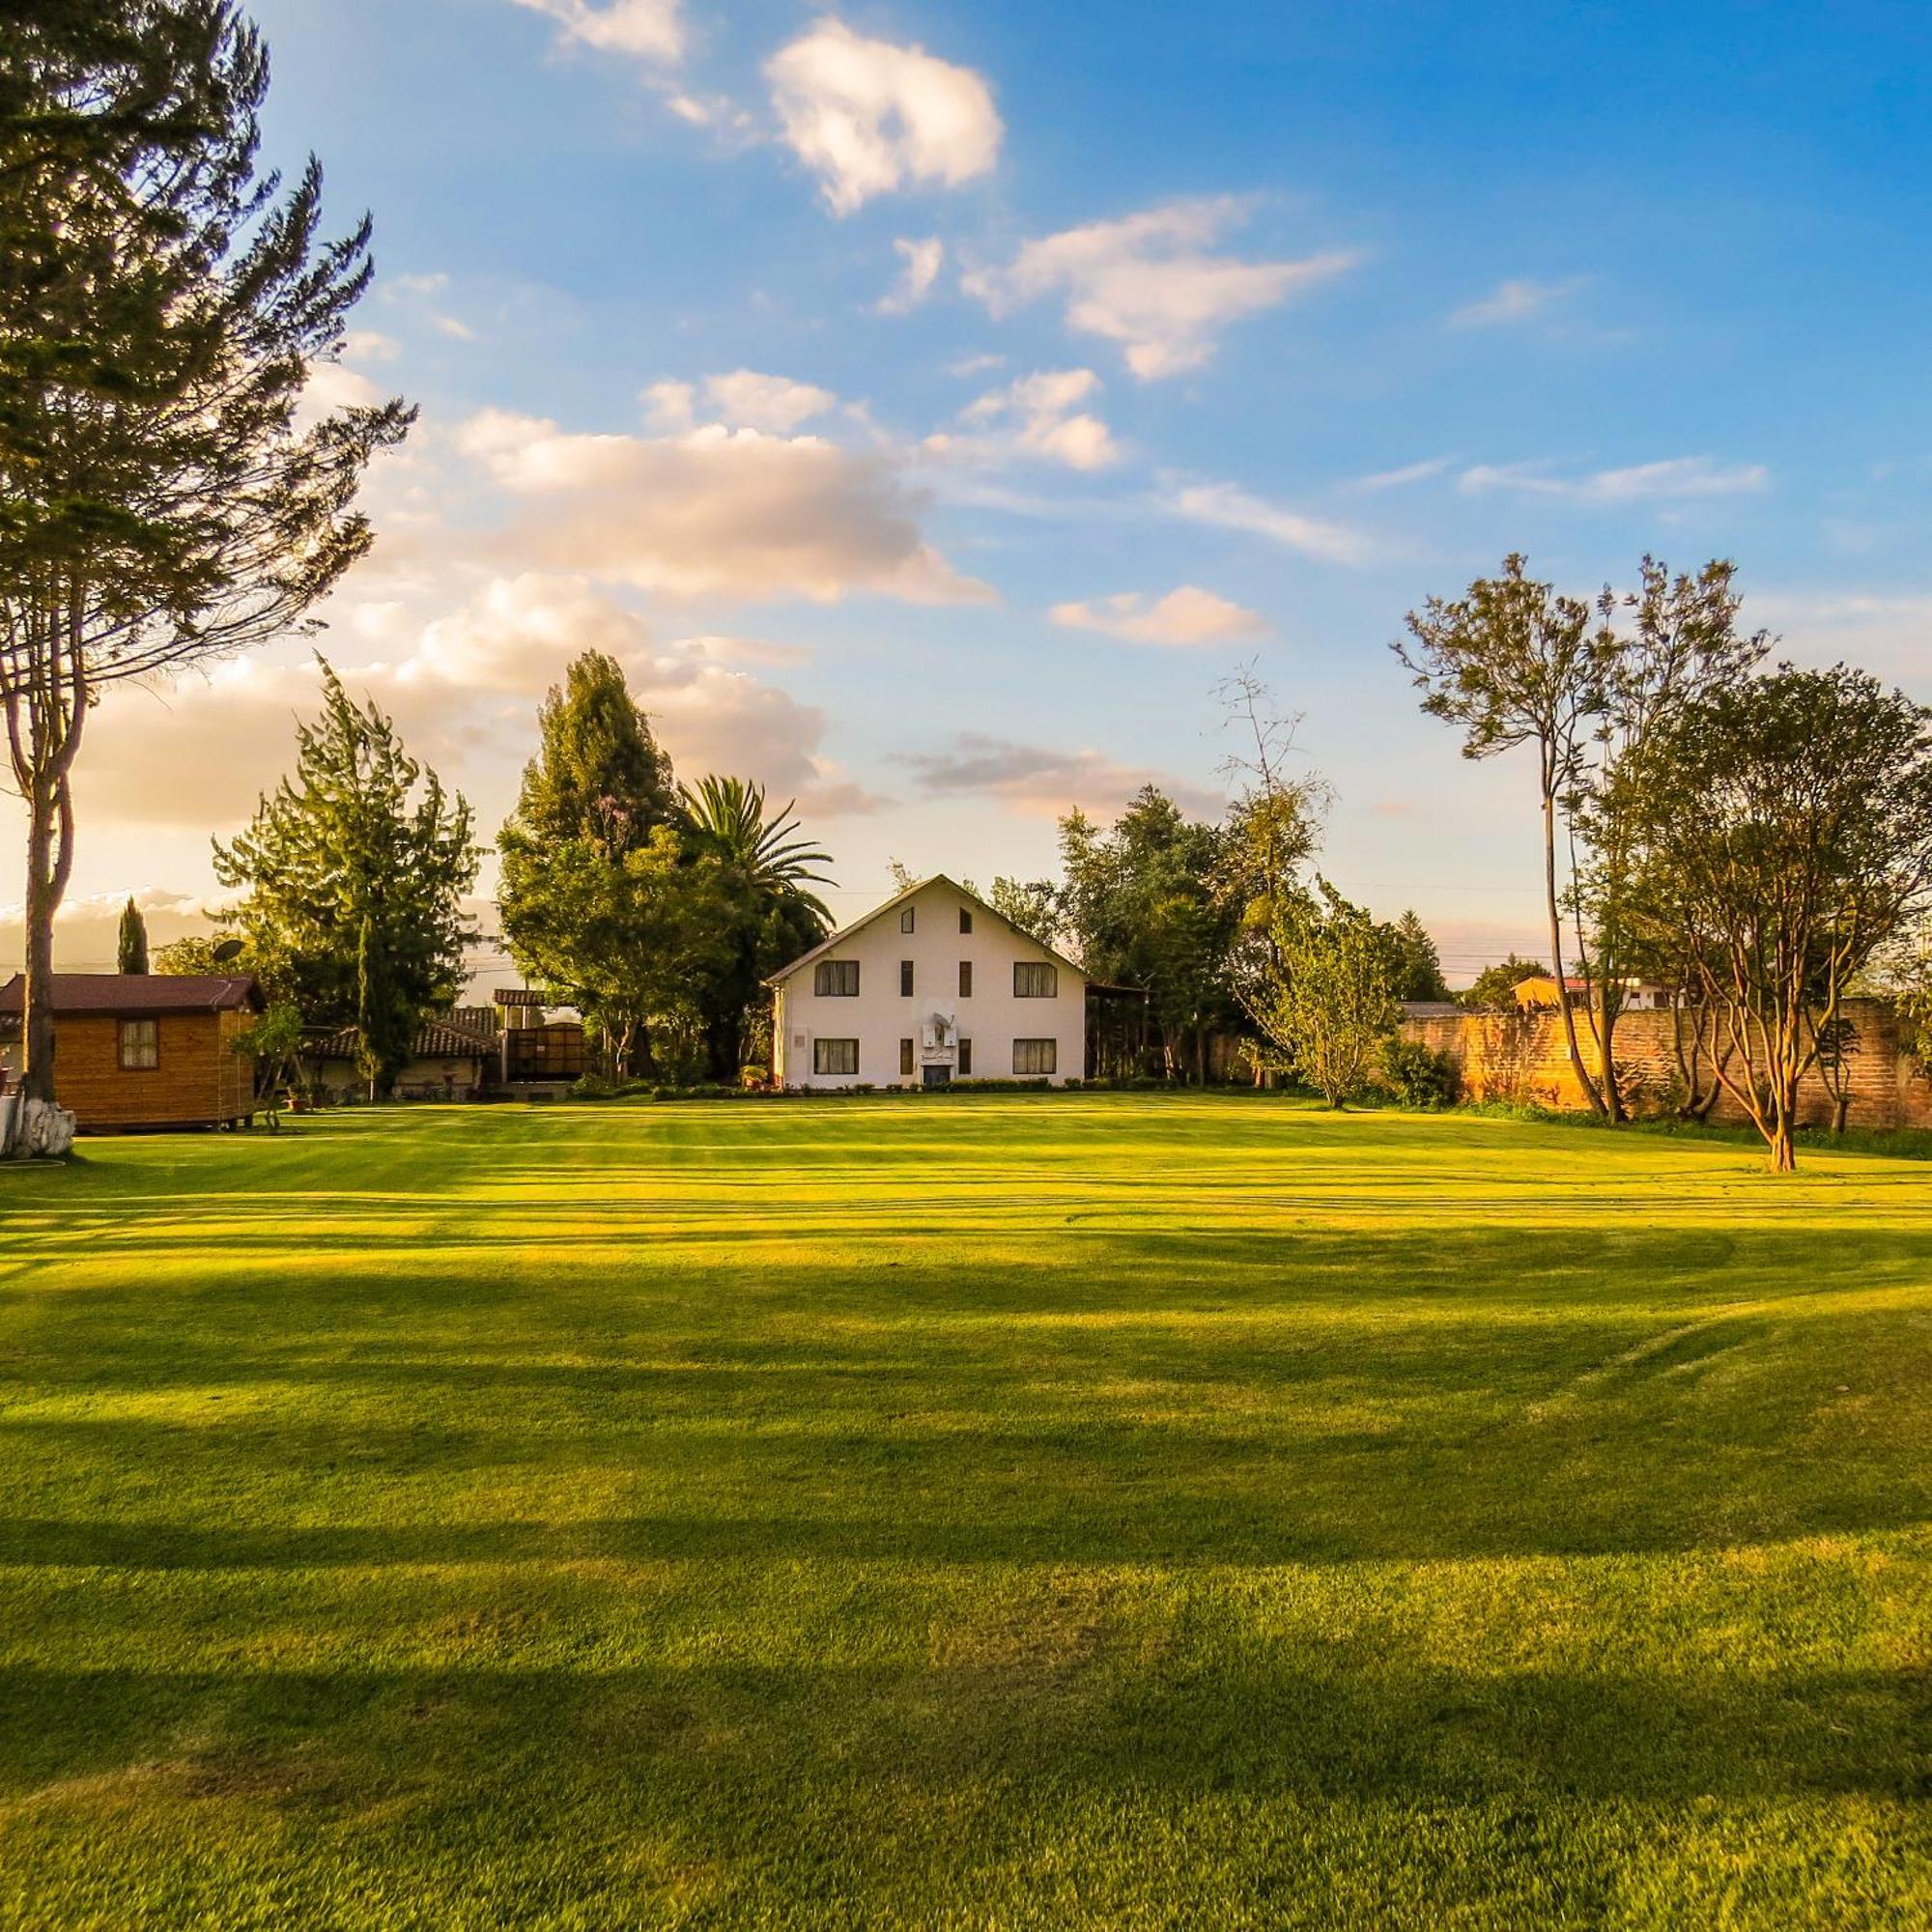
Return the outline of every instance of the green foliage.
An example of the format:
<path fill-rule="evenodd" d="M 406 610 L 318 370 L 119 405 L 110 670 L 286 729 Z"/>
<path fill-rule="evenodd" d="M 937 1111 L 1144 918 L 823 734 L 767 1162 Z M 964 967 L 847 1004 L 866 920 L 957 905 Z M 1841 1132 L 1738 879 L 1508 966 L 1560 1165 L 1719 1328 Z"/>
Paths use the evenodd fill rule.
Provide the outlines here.
<path fill-rule="evenodd" d="M 1757 1125 L 1777 1170 L 1793 1166 L 1801 1082 L 1839 1015 L 1839 1002 L 1881 948 L 1915 925 L 1932 903 L 1932 711 L 1855 669 L 1802 670 L 1786 665 L 1777 672 L 1701 693 L 1645 739 L 1619 767 L 1610 805 L 1631 842 L 1628 918 L 1634 931 L 1677 950 L 1734 1052 L 1719 1076 Z"/>
<path fill-rule="evenodd" d="M 1453 996 L 1441 972 L 1439 953 L 1433 939 L 1415 912 L 1406 910 L 1388 930 L 1397 964 L 1397 998 L 1402 1002 L 1447 1003 Z"/>
<path fill-rule="evenodd" d="M 1365 910 L 1349 902 L 1325 880 L 1320 880 L 1317 893 L 1278 902 L 1271 929 L 1271 956 L 1245 988 L 1250 1012 L 1266 1037 L 1282 1051 L 1293 1069 L 1337 1109 L 1367 1087 L 1401 1018 L 1395 993 L 1401 962 L 1387 927 L 1377 924 Z"/>
<path fill-rule="evenodd" d="M 1550 977 L 1548 968 L 1541 962 L 1520 958 L 1512 951 L 1504 961 L 1483 968 L 1472 983 L 1458 996 L 1461 1004 L 1475 1010 L 1515 1011 L 1519 1005 L 1514 989 L 1524 980 Z"/>
<path fill-rule="evenodd" d="M 71 775 L 89 709 L 103 686 L 231 653 L 289 633 L 369 545 L 369 526 L 353 506 L 367 461 L 404 436 L 412 415 L 399 402 L 297 416 L 311 366 L 334 356 L 370 274 L 367 219 L 338 241 L 321 237 L 321 168 L 312 160 L 288 190 L 258 172 L 259 116 L 268 82 L 267 56 L 253 28 L 217 0 L 66 0 L 12 12 L 0 36 L 0 705 L 6 709 L 14 781 L 27 804 L 27 1092 L 52 1098 L 52 1036 L 44 999 L 53 922 L 74 862 L 75 818 Z"/>
<path fill-rule="evenodd" d="M 513 826 L 519 841 L 535 848 L 550 840 L 573 840 L 592 845 L 617 860 L 647 842 L 655 829 L 679 822 L 677 788 L 669 757 L 656 743 L 647 719 L 632 698 L 622 668 L 606 654 L 589 650 L 569 664 L 562 688 L 552 688 L 538 713 L 540 754 L 526 766 Z"/>
<path fill-rule="evenodd" d="M 143 976 L 150 972 L 149 941 L 144 916 L 131 896 L 124 907 L 120 920 L 117 944 L 117 971 L 124 976 Z"/>
<path fill-rule="evenodd" d="M 1397 1035 L 1384 1040 L 1380 1072 L 1381 1082 L 1402 1106 L 1429 1112 L 1455 1105 L 1461 1091 L 1461 1070 L 1455 1056 L 1430 1048 L 1425 1042 L 1408 1039 Z"/>
<path fill-rule="evenodd" d="M 1063 902 L 1065 926 L 1076 938 L 1085 970 L 1092 979 L 1146 988 L 1170 1076 L 1184 1069 L 1190 1042 L 1199 1078 L 1208 1031 L 1233 1022 L 1236 1012 L 1229 981 L 1229 962 L 1238 915 L 1216 882 L 1223 837 L 1215 826 L 1188 821 L 1174 803 L 1152 785 L 1144 788 L 1104 834 L 1077 810 L 1061 820 L 1061 846 L 1066 883 Z"/>
<path fill-rule="evenodd" d="M 807 887 L 833 882 L 817 867 L 831 864 L 830 855 L 808 840 L 794 836 L 799 830 L 794 802 L 767 814 L 764 787 L 739 778 L 709 775 L 695 789 L 680 787 L 679 795 L 689 826 L 728 861 L 760 899 L 769 903 L 788 903 L 818 923 L 821 931 L 832 923 L 830 911 Z"/>
<path fill-rule="evenodd" d="M 321 660 L 324 708 L 317 723 L 298 724 L 296 773 L 261 803 L 251 826 L 228 846 L 214 845 L 214 869 L 221 882 L 247 895 L 229 915 L 270 979 L 314 1024 L 358 1028 L 361 1072 L 383 1092 L 392 1083 L 425 1013 L 451 1003 L 462 981 L 462 947 L 471 933 L 459 905 L 478 869 L 469 807 L 406 753 L 391 722 L 372 701 L 356 706 L 328 664 Z"/>
<path fill-rule="evenodd" d="M 1049 948 L 1056 948 L 1060 942 L 1063 918 L 1061 888 L 1051 880 L 1021 881 L 1010 877 L 995 876 L 988 903 L 1014 928 Z"/>

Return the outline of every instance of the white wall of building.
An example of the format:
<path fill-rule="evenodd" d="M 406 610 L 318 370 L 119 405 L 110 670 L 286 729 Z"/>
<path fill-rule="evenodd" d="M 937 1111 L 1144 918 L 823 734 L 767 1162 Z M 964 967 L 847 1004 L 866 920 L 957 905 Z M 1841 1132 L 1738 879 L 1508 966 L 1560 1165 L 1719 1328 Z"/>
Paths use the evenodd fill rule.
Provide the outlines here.
<path fill-rule="evenodd" d="M 789 1087 L 923 1085 L 926 1065 L 945 1066 L 955 1081 L 1048 1077 L 1057 1085 L 1085 1071 L 1085 980 L 1077 971 L 943 878 L 930 881 L 782 978 L 774 994 L 774 1078 Z M 817 960 L 857 961 L 860 990 L 855 998 L 815 992 Z M 816 1041 L 857 1038 L 858 1071 L 840 1076 L 814 1071 Z M 1056 1068 L 1050 1076 L 1014 1072 L 1015 1040 L 1054 1040 Z M 1016 996 L 1014 966 L 1018 962 L 1053 964 L 1058 987 L 1052 998 Z M 972 992 L 960 995 L 960 962 L 972 964 Z M 912 994 L 901 992 L 901 961 L 912 962 Z M 902 1041 L 913 1040 L 913 1071 L 902 1071 Z M 970 1073 L 960 1068 L 959 1041 L 970 1044 Z M 970 934 L 959 929 L 962 910 L 973 918 Z M 901 930 L 901 915 L 910 910 L 913 930 Z"/>

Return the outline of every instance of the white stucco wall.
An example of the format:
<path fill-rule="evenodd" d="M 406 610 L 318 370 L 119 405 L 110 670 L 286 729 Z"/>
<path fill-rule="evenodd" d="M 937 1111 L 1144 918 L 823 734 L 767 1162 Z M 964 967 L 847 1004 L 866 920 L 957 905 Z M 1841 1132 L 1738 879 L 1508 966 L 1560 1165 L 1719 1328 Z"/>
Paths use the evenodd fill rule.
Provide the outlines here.
<path fill-rule="evenodd" d="M 857 997 L 817 995 L 812 963 L 791 974 L 777 987 L 774 1020 L 775 1080 L 791 1087 L 921 1085 L 928 1061 L 951 1065 L 955 1080 L 1038 1078 L 1013 1074 L 1014 1039 L 1053 1038 L 1056 1042 L 1055 1085 L 1082 1077 L 1085 1069 L 1085 980 L 1079 973 L 944 880 L 935 880 L 819 957 L 859 962 L 861 986 Z M 813 1042 L 820 1037 L 859 1040 L 858 1072 L 844 1076 L 815 1074 Z M 957 1037 L 972 1042 L 972 1073 L 958 1073 L 955 1052 L 927 1053 L 924 1024 L 937 1015 L 955 1023 Z M 1013 967 L 1016 961 L 1054 963 L 1058 992 L 1053 998 L 1015 997 Z M 901 1072 L 901 1040 L 914 1039 L 915 1071 L 909 1076 Z M 960 961 L 973 962 L 973 994 L 959 996 Z M 913 995 L 901 995 L 900 961 L 913 961 Z M 961 908 L 973 914 L 972 933 L 959 931 Z M 902 932 L 899 915 L 910 906 L 915 930 Z"/>

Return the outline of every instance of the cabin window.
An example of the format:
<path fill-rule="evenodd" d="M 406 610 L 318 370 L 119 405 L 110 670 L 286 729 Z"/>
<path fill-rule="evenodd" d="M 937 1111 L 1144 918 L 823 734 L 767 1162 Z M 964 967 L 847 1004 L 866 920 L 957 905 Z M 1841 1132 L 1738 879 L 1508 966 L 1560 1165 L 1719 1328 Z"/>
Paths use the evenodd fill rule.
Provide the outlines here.
<path fill-rule="evenodd" d="M 957 1071 L 962 1078 L 972 1075 L 972 1039 L 962 1037 L 957 1041 Z"/>
<path fill-rule="evenodd" d="M 961 961 L 959 965 L 958 991 L 960 997 L 965 998 L 971 997 L 973 989 L 972 981 L 973 970 L 971 961 Z"/>
<path fill-rule="evenodd" d="M 909 998 L 914 996 L 914 962 L 910 960 L 901 960 L 899 967 L 900 995 Z"/>
<path fill-rule="evenodd" d="M 1020 1038 L 1013 1041 L 1012 1056 L 1012 1070 L 1015 1075 L 1051 1075 L 1057 1073 L 1057 1038 Z"/>
<path fill-rule="evenodd" d="M 912 1075 L 915 1070 L 916 1041 L 909 1037 L 900 1040 L 899 1070 L 902 1075 Z"/>
<path fill-rule="evenodd" d="M 1050 962 L 1035 962 L 1021 961 L 1014 964 L 1014 994 L 1016 998 L 1057 998 L 1057 967 Z"/>
<path fill-rule="evenodd" d="M 973 913 L 969 908 L 961 907 L 959 917 L 959 930 L 962 935 L 970 935 L 973 930 Z"/>
<path fill-rule="evenodd" d="M 860 989 L 860 963 L 856 960 L 824 960 L 816 965 L 814 975 L 814 993 L 820 997 L 858 997 Z"/>
<path fill-rule="evenodd" d="M 910 905 L 901 910 L 899 924 L 900 932 L 909 934 L 915 932 L 915 908 Z"/>
<path fill-rule="evenodd" d="M 158 1021 L 154 1019 L 122 1020 L 119 1024 L 119 1066 L 121 1070 L 133 1071 L 156 1070 L 158 1066 Z"/>
<path fill-rule="evenodd" d="M 821 1075 L 856 1075 L 859 1067 L 859 1041 L 855 1038 L 818 1038 L 813 1043 L 814 1072 Z"/>

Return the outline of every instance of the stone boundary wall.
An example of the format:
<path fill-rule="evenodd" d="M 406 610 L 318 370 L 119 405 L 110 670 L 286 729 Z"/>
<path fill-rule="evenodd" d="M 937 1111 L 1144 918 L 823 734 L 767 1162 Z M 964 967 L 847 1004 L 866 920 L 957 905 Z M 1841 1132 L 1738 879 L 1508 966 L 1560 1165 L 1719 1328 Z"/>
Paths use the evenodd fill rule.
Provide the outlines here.
<path fill-rule="evenodd" d="M 1570 1063 L 1560 1014 L 1551 1010 L 1527 1013 L 1469 1013 L 1406 1019 L 1402 1035 L 1453 1057 L 1462 1068 L 1465 1099 L 1531 1102 L 1571 1111 L 1587 1105 Z M 1932 1127 L 1932 1079 L 1898 1049 L 1895 1011 L 1884 1001 L 1851 1000 L 1842 1009 L 1848 1024 L 1849 1125 L 1855 1128 Z M 1621 1014 L 1615 1032 L 1617 1059 L 1627 1091 L 1638 1112 L 1664 1103 L 1679 1084 L 1675 1031 L 1683 1021 L 1671 1011 L 1642 1010 Z M 1833 1097 L 1815 1068 L 1803 1087 L 1804 1124 L 1829 1125 L 1833 1117 Z M 1600 1065 L 1585 1014 L 1577 1011 L 1578 1038 L 1586 1065 L 1595 1073 Z M 1721 1094 L 1712 1118 L 1732 1122 L 1747 1119 L 1728 1094 Z"/>

